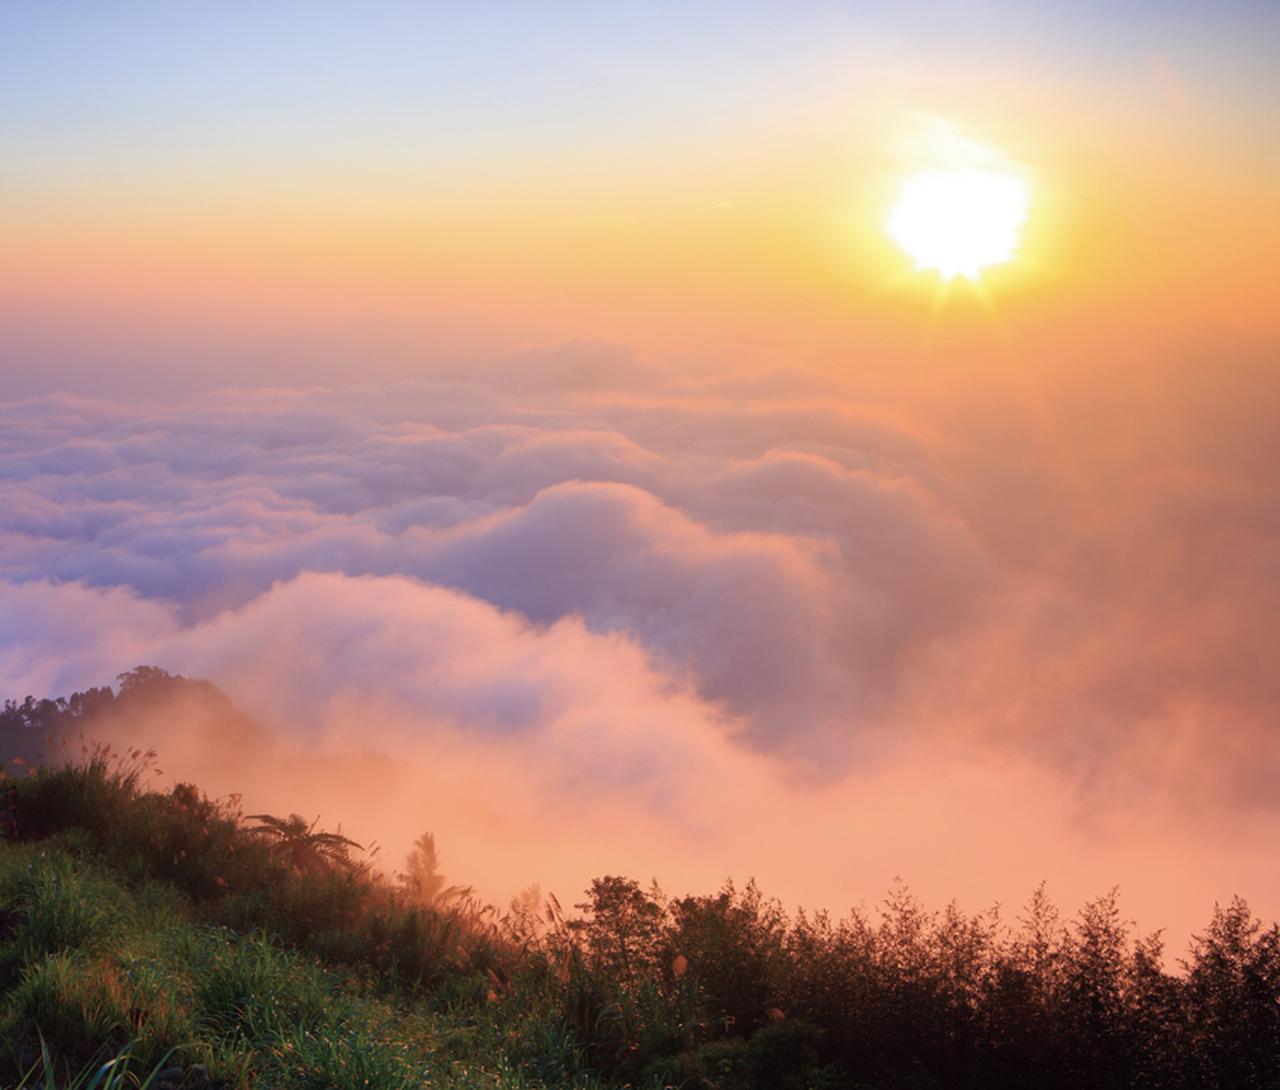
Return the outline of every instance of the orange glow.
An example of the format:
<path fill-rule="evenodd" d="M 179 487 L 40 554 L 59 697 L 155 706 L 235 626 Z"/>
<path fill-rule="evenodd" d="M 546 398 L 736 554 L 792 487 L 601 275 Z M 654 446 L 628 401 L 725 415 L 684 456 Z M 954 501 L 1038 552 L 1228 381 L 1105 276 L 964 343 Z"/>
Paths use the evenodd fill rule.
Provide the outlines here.
<path fill-rule="evenodd" d="M 38 331 L 42 339 L 114 340 L 104 320 L 129 326 L 131 337 L 240 338 L 245 356 L 284 337 L 327 340 L 335 325 L 378 344 L 391 335 L 418 359 L 480 344 L 495 351 L 572 339 L 609 340 L 648 354 L 759 363 L 802 360 L 823 370 L 842 370 L 851 351 L 868 367 L 875 356 L 902 358 L 923 340 L 947 343 L 955 360 L 987 357 L 993 334 L 1009 345 L 1033 346 L 1033 356 L 1070 355 L 1080 330 L 1107 328 L 1177 340 L 1168 316 L 1186 332 L 1213 326 L 1258 331 L 1271 323 L 1270 285 L 1280 264 L 1280 227 L 1250 154 L 1207 132 L 1199 142 L 1132 147 L 1099 136 L 1065 107 L 1052 133 L 1018 117 L 963 119 L 963 129 L 917 123 L 909 113 L 853 114 L 845 144 L 834 149 L 823 131 L 768 131 L 668 161 L 601 162 L 585 147 L 575 160 L 476 179 L 414 172 L 365 178 L 354 170 L 318 177 L 244 173 L 213 177 L 155 176 L 94 195 L 17 193 L 4 206 L 6 245 L 0 253 L 0 305 L 18 316 L 53 307 L 62 319 Z M 1007 171 L 1015 177 L 1034 178 L 1034 205 L 1021 233 L 1016 260 L 984 267 L 980 283 L 990 309 L 962 282 L 937 312 L 937 274 L 923 275 L 884 231 L 904 179 L 933 171 Z M 386 354 L 360 352 L 361 373 Z"/>

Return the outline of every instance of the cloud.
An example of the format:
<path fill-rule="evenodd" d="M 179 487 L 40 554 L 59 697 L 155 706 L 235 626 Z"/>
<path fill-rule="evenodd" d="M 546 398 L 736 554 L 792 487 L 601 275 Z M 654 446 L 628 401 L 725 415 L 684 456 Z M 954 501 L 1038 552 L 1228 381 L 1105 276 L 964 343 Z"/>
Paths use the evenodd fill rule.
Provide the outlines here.
<path fill-rule="evenodd" d="M 1116 871 L 1140 882 L 1131 903 L 1145 918 L 1186 930 L 1202 922 L 1204 903 L 1184 904 L 1190 864 L 1198 881 L 1231 886 L 1245 878 L 1263 846 L 1261 830 L 1226 847 L 1214 835 L 1182 830 L 1177 854 L 1168 852 L 1167 811 L 1127 816 L 1117 837 L 1114 814 L 1088 818 L 1071 783 L 1018 752 L 976 754 L 943 738 L 901 745 L 893 760 L 818 782 L 795 779 L 735 740 L 735 722 L 665 671 L 627 635 L 594 633 L 574 617 L 541 626 L 465 594 L 400 577 L 304 574 L 209 620 L 186 626 L 152 604 L 121 592 L 45 582 L 22 587 L 26 608 L 68 622 L 43 634 L 43 660 L 27 664 L 55 682 L 77 668 L 100 678 L 104 660 L 65 658 L 61 649 L 95 642 L 109 620 L 112 652 L 120 663 L 163 658 L 173 670 L 216 676 L 271 733 L 269 745 L 199 708 L 163 707 L 152 722 L 117 722 L 106 731 L 116 742 L 158 747 L 167 777 L 195 781 L 213 792 L 242 794 L 249 809 L 320 814 L 361 840 L 378 842 L 393 866 L 425 827 L 439 834 L 450 873 L 500 898 L 534 879 L 570 898 L 592 875 L 616 871 L 660 878 L 675 889 L 705 889 L 727 875 L 752 876 L 790 900 L 838 907 L 879 893 L 896 873 L 905 875 L 932 901 L 959 895 L 971 906 L 1020 897 L 1044 876 L 1051 856 L 1054 887 L 1075 901 L 1099 891 Z"/>
<path fill-rule="evenodd" d="M 1196 376 L 1126 372 L 1105 391 L 1076 374 L 1048 373 L 1031 399 L 997 383 L 952 398 L 861 396 L 850 384 L 798 374 L 679 376 L 591 347 L 465 374 L 351 389 L 226 391 L 172 404 L 119 405 L 57 396 L 0 405 L 0 682 L 7 694 L 67 692 L 146 661 L 214 680 L 267 726 L 307 776 L 309 801 L 341 789 L 344 758 L 368 773 L 341 809 L 391 845 L 430 824 L 496 886 L 505 867 L 538 857 L 538 840 L 579 845 L 522 879 L 634 864 L 667 875 L 771 873 L 799 895 L 847 897 L 854 879 L 806 871 L 847 851 L 884 875 L 929 867 L 957 891 L 1064 872 L 1091 892 L 1140 873 L 1153 905 L 1190 880 L 1148 857 L 1211 829 L 1201 862 L 1226 882 L 1256 871 L 1251 838 L 1280 822 L 1270 785 L 1280 759 L 1270 728 L 1280 704 L 1268 639 L 1280 604 L 1280 502 L 1261 420 L 1278 418 L 1252 363 L 1210 399 Z M 244 761 L 210 775 L 227 790 L 272 787 Z M 1017 806 L 1029 816 L 1018 832 L 1001 827 Z"/>
<path fill-rule="evenodd" d="M 163 604 L 144 601 L 126 587 L 91 589 L 81 584 L 60 585 L 45 581 L 0 584 L 0 681 L 7 698 L 21 700 L 28 694 L 38 697 L 66 694 L 69 690 L 112 681 L 120 670 L 121 652 L 159 647 L 177 631 L 172 609 Z"/>
<path fill-rule="evenodd" d="M 887 465 L 887 447 L 916 452 L 912 438 L 850 419 L 846 459 L 774 446 L 796 409 L 775 414 L 764 402 L 708 409 L 674 397 L 664 419 L 641 424 L 648 446 L 624 433 L 611 414 L 652 416 L 655 407 L 588 401 L 576 412 L 492 396 L 485 424 L 451 421 L 450 384 L 392 390 L 231 396 L 179 408 L 150 407 L 124 419 L 88 402 L 22 403 L 8 414 L 46 419 L 4 466 L 8 550 L 0 574 L 15 580 L 51 577 L 99 586 L 127 586 L 146 599 L 173 602 L 187 623 L 245 603 L 279 581 L 310 571 L 406 576 L 459 589 L 542 624 L 577 615 L 594 632 L 625 632 L 741 722 L 741 738 L 801 761 L 850 756 L 899 683 L 904 657 L 961 621 L 986 575 L 964 527 L 940 509 L 929 489 Z M 718 430 L 737 451 L 706 453 Z M 809 439 L 839 425 L 818 419 L 807 428 Z M 705 415 L 704 427 L 690 446 L 690 423 Z"/>

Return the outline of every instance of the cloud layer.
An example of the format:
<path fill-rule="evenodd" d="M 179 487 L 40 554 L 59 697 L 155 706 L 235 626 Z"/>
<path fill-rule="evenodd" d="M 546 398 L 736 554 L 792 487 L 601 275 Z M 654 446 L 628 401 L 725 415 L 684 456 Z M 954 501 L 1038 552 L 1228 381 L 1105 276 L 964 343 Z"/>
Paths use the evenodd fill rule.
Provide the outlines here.
<path fill-rule="evenodd" d="M 1235 365 L 1225 394 L 1190 370 L 1124 371 L 1102 392 L 1082 374 L 1045 375 L 1031 394 L 1000 379 L 942 399 L 907 386 L 871 397 L 832 379 L 798 374 L 683 378 L 582 346 L 475 373 L 386 387 L 228 392 L 176 404 L 127 405 L 52 397 L 0 405 L 0 690 L 13 697 L 83 688 L 143 661 L 213 679 L 305 760 L 390 761 L 350 795 L 343 820 L 393 843 L 435 826 L 465 881 L 479 873 L 492 888 L 550 876 L 568 882 L 630 867 L 707 885 L 729 872 L 775 877 L 786 896 L 854 899 L 874 894 L 895 871 L 977 899 L 1044 875 L 1095 890 L 1137 875 L 1138 900 L 1189 899 L 1189 919 L 1231 891 L 1150 859 L 1175 847 L 1214 859 L 1213 875 L 1259 898 L 1273 893 L 1249 845 L 1279 822 L 1271 785 L 1280 763 L 1272 735 L 1280 694 L 1268 641 L 1280 603 L 1280 515 L 1271 424 L 1280 420 L 1263 368 Z M 216 773 L 231 791 L 245 767 Z M 846 871 L 871 866 L 870 885 Z"/>

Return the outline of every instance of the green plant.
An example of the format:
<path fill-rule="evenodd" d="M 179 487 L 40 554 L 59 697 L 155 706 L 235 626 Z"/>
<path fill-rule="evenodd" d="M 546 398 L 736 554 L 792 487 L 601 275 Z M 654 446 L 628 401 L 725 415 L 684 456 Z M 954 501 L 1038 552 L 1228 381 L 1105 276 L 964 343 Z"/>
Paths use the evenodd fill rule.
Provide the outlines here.
<path fill-rule="evenodd" d="M 103 948 L 116 930 L 126 902 L 125 893 L 117 882 L 87 869 L 63 853 L 43 854 L 29 864 L 18 880 L 7 909 L 10 935 L 0 955 L 6 963 L 27 962 L 41 955 L 71 950 L 91 950 Z"/>
<path fill-rule="evenodd" d="M 123 1090 L 127 1087 L 148 1090 L 165 1067 L 171 1054 L 164 1055 L 140 1078 L 132 1070 L 132 1044 L 127 1044 L 114 1055 L 104 1061 L 95 1061 L 65 1079 L 59 1079 L 57 1068 L 43 1038 L 40 1043 L 41 1056 L 16 1085 L 14 1090 Z"/>
<path fill-rule="evenodd" d="M 309 823 L 301 815 L 293 814 L 284 819 L 267 814 L 257 814 L 249 816 L 257 825 L 249 827 L 248 831 L 263 836 L 271 846 L 272 852 L 299 873 L 313 875 L 332 867 L 349 867 L 353 865 L 351 852 L 363 850 L 360 844 L 342 835 L 317 829 L 319 817 Z"/>

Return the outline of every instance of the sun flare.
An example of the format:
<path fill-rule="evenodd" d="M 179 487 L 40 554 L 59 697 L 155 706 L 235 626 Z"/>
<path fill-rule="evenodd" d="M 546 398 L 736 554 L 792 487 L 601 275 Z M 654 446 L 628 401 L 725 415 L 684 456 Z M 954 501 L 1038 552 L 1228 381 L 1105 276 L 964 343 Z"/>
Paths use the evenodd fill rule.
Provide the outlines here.
<path fill-rule="evenodd" d="M 987 169 L 940 169 L 917 173 L 906 179 L 891 210 L 886 225 L 888 234 L 921 270 L 937 271 L 947 281 L 958 276 L 976 280 L 983 268 L 1007 262 L 1015 256 L 1029 205 L 1029 185 L 1017 173 Z"/>

